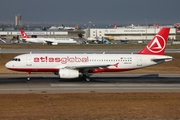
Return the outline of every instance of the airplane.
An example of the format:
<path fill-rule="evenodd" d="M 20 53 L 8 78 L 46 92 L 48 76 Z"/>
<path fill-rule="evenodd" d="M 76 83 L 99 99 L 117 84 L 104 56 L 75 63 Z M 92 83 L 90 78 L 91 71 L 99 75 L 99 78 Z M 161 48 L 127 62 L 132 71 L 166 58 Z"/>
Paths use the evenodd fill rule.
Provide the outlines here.
<path fill-rule="evenodd" d="M 19 55 L 15 57 L 10 61 L 5 64 L 6 68 L 11 70 L 27 72 L 28 74 L 27 80 L 31 80 L 30 79 L 29 75 L 33 72 L 53 72 L 54 74 L 59 76 L 59 78 L 68 79 L 78 78 L 82 78 L 87 81 L 90 81 L 90 77 L 93 73 L 108 72 L 119 72 L 133 70 L 150 66 L 155 65 L 173 60 L 173 57 L 164 55 L 165 50 L 168 39 L 170 28 L 163 28 L 153 38 L 143 50 L 135 54 L 80 54 L 42 54 L 32 53 Z"/>
<path fill-rule="evenodd" d="M 20 29 L 21 35 L 23 39 L 24 40 L 29 43 L 40 43 L 52 45 L 57 45 L 59 43 L 76 43 L 78 42 L 71 38 L 29 38 L 31 37 L 27 35 L 24 30 L 21 29 L 21 31 Z"/>
<path fill-rule="evenodd" d="M 48 29 L 51 30 L 74 30 L 78 28 L 78 26 L 72 27 L 70 27 L 62 25 L 63 26 L 52 26 Z"/>
<path fill-rule="evenodd" d="M 133 24 L 129 25 L 131 26 L 127 26 L 125 27 L 130 28 L 134 29 L 135 27 L 135 25 Z M 115 29 L 119 28 L 116 23 L 115 25 L 114 23 L 114 29 Z"/>

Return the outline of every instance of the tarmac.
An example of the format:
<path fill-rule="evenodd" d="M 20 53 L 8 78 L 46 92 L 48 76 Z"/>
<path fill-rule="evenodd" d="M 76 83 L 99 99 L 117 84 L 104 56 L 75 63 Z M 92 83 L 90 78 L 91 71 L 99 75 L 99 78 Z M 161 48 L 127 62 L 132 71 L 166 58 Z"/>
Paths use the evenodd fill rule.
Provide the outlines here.
<path fill-rule="evenodd" d="M 180 75 L 178 74 L 170 74 L 172 73 L 166 74 L 121 74 L 117 73 L 105 74 L 93 74 L 91 77 L 91 81 L 89 82 L 84 81 L 80 79 L 60 79 L 59 77 L 52 74 L 31 74 L 31 81 L 27 81 L 27 74 L 22 74 L 18 73 L 20 74 L 0 74 L 0 94 L 25 93 L 37 93 L 41 94 L 50 93 L 81 93 L 98 92 L 107 93 L 112 92 L 110 93 L 117 92 L 180 92 Z M 98 54 L 102 54 L 107 51 L 107 53 L 121 53 L 121 51 L 113 50 L 98 50 L 98 53 L 97 52 L 97 50 L 77 50 L 74 52 L 74 50 L 62 50 L 50 49 L 43 50 L 39 49 L 34 50 L 32 49 L 0 49 L 1 54 L 2 53 L 28 53 L 31 51 L 37 53 L 42 53 L 40 52 L 46 53 L 82 53 L 94 53 L 96 52 Z M 180 51 L 179 49 L 167 49 L 166 52 L 173 53 L 179 53 Z M 140 51 L 136 49 L 132 50 L 126 49 L 128 50 L 123 50 L 123 53 L 129 53 L 133 51 Z"/>
<path fill-rule="evenodd" d="M 93 92 L 104 93 L 114 93 L 141 92 L 180 92 L 180 75 L 178 74 L 124 74 L 96 74 L 91 76 L 92 81 L 88 82 L 80 79 L 60 79 L 59 77 L 52 74 L 35 74 L 31 75 L 31 80 L 27 82 L 27 75 L 25 74 L 0 74 L 0 94 L 18 94 L 33 93 L 44 94 L 49 93 L 53 94 L 58 93 L 89 93 Z"/>

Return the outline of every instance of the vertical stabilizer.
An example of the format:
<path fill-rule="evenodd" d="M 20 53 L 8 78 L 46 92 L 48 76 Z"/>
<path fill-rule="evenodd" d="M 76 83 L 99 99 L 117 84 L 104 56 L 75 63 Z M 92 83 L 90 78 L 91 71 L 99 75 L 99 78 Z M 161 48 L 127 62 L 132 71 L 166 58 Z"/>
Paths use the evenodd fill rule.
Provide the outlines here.
<path fill-rule="evenodd" d="M 30 38 L 25 32 L 24 30 L 20 30 L 22 37 L 23 38 Z"/>
<path fill-rule="evenodd" d="M 153 38 L 144 49 L 140 52 L 137 54 L 151 54 L 164 55 L 165 49 L 166 49 L 166 45 L 168 41 L 168 39 L 170 28 L 162 28 L 158 33 L 158 34 L 153 37 Z"/>

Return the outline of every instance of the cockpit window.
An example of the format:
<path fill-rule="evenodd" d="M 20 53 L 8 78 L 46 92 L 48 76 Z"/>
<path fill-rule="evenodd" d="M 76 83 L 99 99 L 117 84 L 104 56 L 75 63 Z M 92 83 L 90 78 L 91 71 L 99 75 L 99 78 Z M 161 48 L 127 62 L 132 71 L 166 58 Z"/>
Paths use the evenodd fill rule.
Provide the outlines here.
<path fill-rule="evenodd" d="M 21 59 L 19 58 L 13 58 L 12 61 L 21 61 Z"/>

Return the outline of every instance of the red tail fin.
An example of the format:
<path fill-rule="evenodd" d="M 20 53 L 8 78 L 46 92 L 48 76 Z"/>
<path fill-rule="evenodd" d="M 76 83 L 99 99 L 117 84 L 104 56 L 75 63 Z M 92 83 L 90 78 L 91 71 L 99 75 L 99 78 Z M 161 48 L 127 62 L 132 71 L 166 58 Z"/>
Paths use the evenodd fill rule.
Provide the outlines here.
<path fill-rule="evenodd" d="M 115 24 L 114 23 L 114 28 L 117 29 L 117 25 Z"/>
<path fill-rule="evenodd" d="M 22 37 L 23 38 L 30 38 L 25 32 L 24 30 L 20 30 Z"/>
<path fill-rule="evenodd" d="M 162 28 L 158 33 L 157 35 L 153 37 L 153 38 L 144 49 L 140 52 L 137 54 L 152 54 L 163 55 L 165 50 L 168 39 L 170 28 Z"/>

